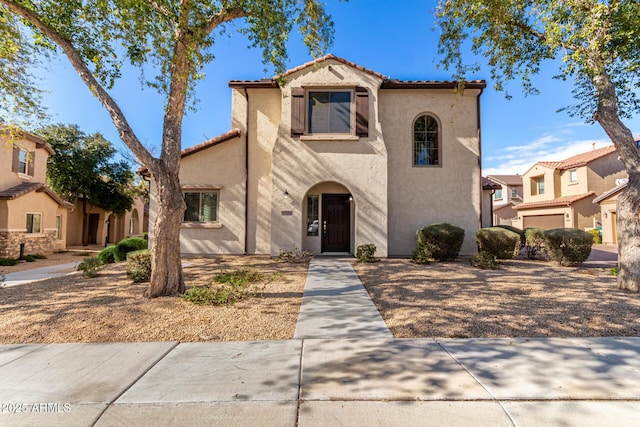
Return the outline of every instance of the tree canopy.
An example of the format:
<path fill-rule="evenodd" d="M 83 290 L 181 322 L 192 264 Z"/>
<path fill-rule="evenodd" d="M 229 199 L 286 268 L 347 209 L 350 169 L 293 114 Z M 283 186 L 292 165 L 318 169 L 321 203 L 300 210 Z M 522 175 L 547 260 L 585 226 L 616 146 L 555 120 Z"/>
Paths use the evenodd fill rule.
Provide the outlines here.
<path fill-rule="evenodd" d="M 264 62 L 272 64 L 277 74 L 285 70 L 288 38 L 294 28 L 298 28 L 312 57 L 321 55 L 332 41 L 333 25 L 320 0 L 47 0 L 35 2 L 28 0 L 0 0 L 0 76 L 15 70 L 27 70 L 56 53 L 64 54 L 86 85 L 108 111 L 121 139 L 150 173 L 157 208 L 156 219 L 150 238 L 152 245 L 152 273 L 147 295 L 152 297 L 180 293 L 184 290 L 180 257 L 180 227 L 185 206 L 179 180 L 182 122 L 189 99 L 193 99 L 196 82 L 204 77 L 204 66 L 213 60 L 214 40 L 233 22 L 240 22 L 239 30 L 247 36 L 250 45 L 261 50 Z M 116 79 L 120 77 L 126 63 L 137 67 L 142 81 L 165 97 L 161 150 L 157 158 L 142 144 L 116 100 L 109 93 Z M 37 103 L 37 83 L 27 72 L 20 77 L 0 86 L 0 98 L 13 99 L 14 111 L 25 114 Z"/>
<path fill-rule="evenodd" d="M 640 106 L 638 91 L 640 87 L 640 3 L 635 0 L 442 0 L 438 4 L 437 17 L 441 31 L 439 51 L 443 58 L 442 65 L 453 69 L 457 78 L 463 80 L 468 72 L 479 70 L 477 63 L 466 63 L 462 51 L 469 46 L 474 54 L 484 57 L 491 68 L 491 75 L 497 89 L 502 90 L 506 82 L 516 79 L 521 81 L 524 92 L 529 94 L 538 92 L 530 79 L 540 71 L 544 62 L 555 61 L 560 64 L 557 77 L 572 82 L 576 105 L 566 107 L 570 114 L 578 115 L 590 122 L 598 122 L 613 142 L 629 176 L 627 188 L 618 199 L 617 225 L 620 259 L 619 288 L 638 292 L 640 286 L 640 156 L 631 131 L 621 120 L 638 114 Z"/>
<path fill-rule="evenodd" d="M 128 163 L 124 161 L 118 161 L 114 158 L 116 151 L 112 144 L 99 133 L 88 135 L 83 132 L 76 126 L 58 124 L 45 127 L 37 130 L 37 134 L 46 140 L 54 150 L 55 154 L 49 157 L 47 168 L 47 184 L 57 193 L 70 200 L 86 199 L 92 204 L 100 207 L 117 215 L 122 215 L 131 208 L 136 190 L 134 186 L 134 175 Z"/>

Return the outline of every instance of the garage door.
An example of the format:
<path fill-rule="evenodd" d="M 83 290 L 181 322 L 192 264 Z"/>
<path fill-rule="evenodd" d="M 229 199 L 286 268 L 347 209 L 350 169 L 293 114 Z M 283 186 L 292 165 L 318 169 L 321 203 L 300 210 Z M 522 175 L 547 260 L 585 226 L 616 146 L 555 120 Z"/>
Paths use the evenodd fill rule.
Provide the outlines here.
<path fill-rule="evenodd" d="M 524 228 L 538 228 L 547 229 L 564 228 L 564 214 L 557 214 L 555 215 L 545 215 L 525 216 L 523 219 L 523 224 Z"/>

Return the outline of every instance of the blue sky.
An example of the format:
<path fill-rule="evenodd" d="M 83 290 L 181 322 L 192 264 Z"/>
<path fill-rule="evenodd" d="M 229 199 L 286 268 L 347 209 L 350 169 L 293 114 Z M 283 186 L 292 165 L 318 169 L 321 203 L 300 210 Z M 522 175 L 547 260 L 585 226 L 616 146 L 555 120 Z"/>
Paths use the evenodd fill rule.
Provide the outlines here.
<path fill-rule="evenodd" d="M 581 119 L 555 112 L 559 108 L 572 104 L 571 83 L 551 79 L 556 70 L 552 62 L 533 80 L 541 95 L 524 97 L 517 81 L 507 87 L 513 98 L 506 101 L 504 94 L 493 89 L 489 69 L 485 67 L 469 79 L 487 79 L 488 87 L 481 96 L 483 174 L 523 174 L 534 162 L 542 160 L 559 160 L 591 149 L 594 142 L 598 148 L 611 143 L 599 125 L 587 125 Z M 347 3 L 334 0 L 327 0 L 327 7 L 335 23 L 335 41 L 329 52 L 389 77 L 402 80 L 449 80 L 452 72 L 436 69 L 438 34 L 434 21 L 435 0 L 405 0 L 393 3 L 385 0 L 351 0 Z M 231 112 L 231 92 L 228 86 L 229 80 L 250 80 L 273 76 L 273 69 L 265 69 L 259 50 L 248 48 L 247 40 L 232 26 L 226 35 L 218 38 L 214 46 L 215 59 L 205 70 L 207 77 L 197 86 L 197 111 L 188 113 L 183 125 L 183 149 L 230 130 Z M 79 79 L 64 57 L 45 70 L 45 86 L 48 90 L 44 100 L 56 122 L 77 124 L 87 133 L 98 131 L 126 152 L 106 111 Z M 112 94 L 119 103 L 140 140 L 157 153 L 162 129 L 163 100 L 151 89 L 141 89 L 136 70 L 130 72 L 117 82 Z M 289 69 L 311 60 L 297 33 L 292 33 L 289 48 Z M 640 134 L 640 116 L 626 122 L 635 136 Z M 476 59 L 468 55 L 468 62 Z"/>

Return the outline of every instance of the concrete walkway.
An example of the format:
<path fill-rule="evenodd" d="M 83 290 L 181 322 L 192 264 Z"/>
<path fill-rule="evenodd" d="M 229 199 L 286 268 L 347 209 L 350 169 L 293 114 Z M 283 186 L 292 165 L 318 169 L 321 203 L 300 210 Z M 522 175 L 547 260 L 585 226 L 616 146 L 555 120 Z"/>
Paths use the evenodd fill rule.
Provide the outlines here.
<path fill-rule="evenodd" d="M 18 272 L 5 274 L 5 287 L 10 287 L 42 280 L 46 279 L 75 273 L 77 267 L 81 261 L 31 269 Z"/>
<path fill-rule="evenodd" d="M 348 259 L 331 257 L 315 257 L 310 264 L 294 338 L 392 338 L 392 335 L 364 287 L 355 273 Z"/>

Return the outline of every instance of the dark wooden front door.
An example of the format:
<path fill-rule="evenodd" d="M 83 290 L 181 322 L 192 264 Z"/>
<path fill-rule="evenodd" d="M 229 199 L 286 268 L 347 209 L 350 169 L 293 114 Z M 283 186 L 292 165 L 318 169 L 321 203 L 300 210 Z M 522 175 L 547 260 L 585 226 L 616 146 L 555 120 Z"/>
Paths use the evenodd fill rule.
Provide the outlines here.
<path fill-rule="evenodd" d="M 89 214 L 88 221 L 88 238 L 87 240 L 88 244 L 97 244 L 97 234 L 99 225 L 99 221 L 100 215 L 98 214 Z"/>
<path fill-rule="evenodd" d="M 339 194 L 322 194 L 322 252 L 349 252 L 350 248 L 350 208 L 349 195 Z"/>

